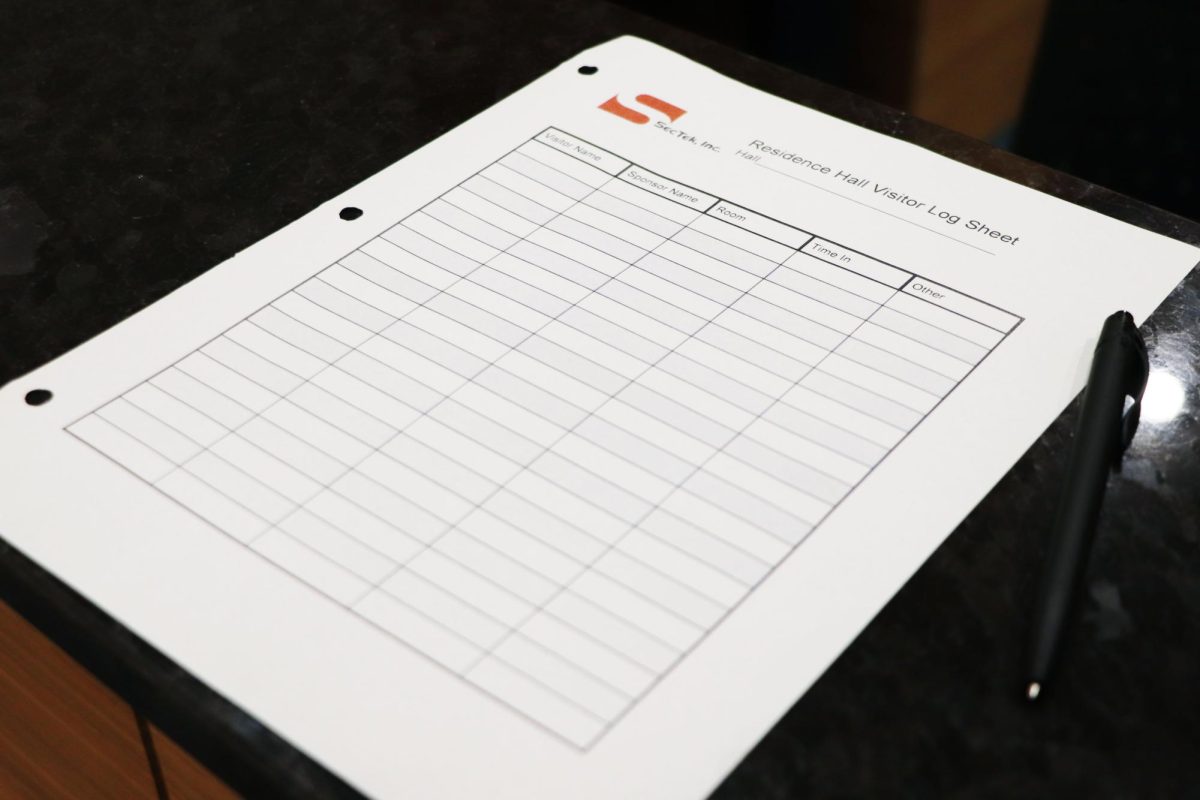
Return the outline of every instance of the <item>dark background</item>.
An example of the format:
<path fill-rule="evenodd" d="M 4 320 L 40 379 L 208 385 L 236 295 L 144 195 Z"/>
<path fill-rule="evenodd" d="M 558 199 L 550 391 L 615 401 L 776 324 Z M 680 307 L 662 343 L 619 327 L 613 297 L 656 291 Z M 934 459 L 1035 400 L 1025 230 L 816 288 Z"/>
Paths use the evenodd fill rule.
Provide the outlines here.
<path fill-rule="evenodd" d="M 619 0 L 622 4 L 841 87 L 1009 149 L 1014 152 L 1193 219 L 1200 218 L 1200 129 L 1200 49 L 1194 36 L 1200 29 L 1200 3 L 1189 0 L 747 0 L 734 4 L 717 0 Z"/>
<path fill-rule="evenodd" d="M 486 107 L 581 49 L 621 33 L 640 33 L 749 83 L 1144 226 L 1200 243 L 1197 229 L 1178 219 L 806 79 L 793 68 L 955 125 L 1159 205 L 1196 216 L 1194 138 L 1184 121 L 1195 98 L 1195 7 L 1053 3 L 1042 39 L 1040 11 L 1030 40 L 1028 4 L 1022 2 L 659 4 L 645 9 L 783 65 L 778 68 L 600 2 L 362 2 L 22 3 L 0 2 L 0 382 L 11 379 L 99 332 Z M 1200 279 L 1194 274 L 1144 327 L 1155 364 L 1169 366 L 1187 381 L 1186 410 L 1172 423 L 1139 436 L 1112 488 L 1091 564 L 1081 618 L 1065 653 L 1065 677 L 1036 709 L 1021 702 L 1019 657 L 1047 519 L 1062 475 L 1073 410 L 1056 422 L 722 786 L 717 797 L 1200 798 L 1200 575 L 1200 423 L 1196 420 Z M 273 795 L 330 785 L 268 731 L 263 731 L 0 542 L 0 597 L 36 623 L 152 720 L 234 785 Z M 1004 89 L 1027 73 L 1009 118 L 984 131 Z M 1019 5 L 1023 15 L 993 30 L 962 10 L 989 9 L 993 21 Z M 1005 48 L 1022 40 L 1027 63 Z"/>

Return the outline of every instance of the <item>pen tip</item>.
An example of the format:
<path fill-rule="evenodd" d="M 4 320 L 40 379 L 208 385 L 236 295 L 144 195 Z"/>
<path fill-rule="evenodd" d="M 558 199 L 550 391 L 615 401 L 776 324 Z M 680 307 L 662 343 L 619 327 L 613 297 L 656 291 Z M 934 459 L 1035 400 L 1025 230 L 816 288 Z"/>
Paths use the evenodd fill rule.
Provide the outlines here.
<path fill-rule="evenodd" d="M 1041 690 L 1041 686 L 1039 682 L 1034 681 L 1029 684 L 1026 693 L 1028 701 L 1035 701 L 1039 697 Z"/>

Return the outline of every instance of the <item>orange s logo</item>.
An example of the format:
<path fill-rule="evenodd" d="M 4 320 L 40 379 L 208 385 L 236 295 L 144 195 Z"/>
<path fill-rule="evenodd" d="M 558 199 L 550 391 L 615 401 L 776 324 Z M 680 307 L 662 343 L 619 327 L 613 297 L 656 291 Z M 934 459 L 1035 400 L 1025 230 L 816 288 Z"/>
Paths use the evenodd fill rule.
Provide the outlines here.
<path fill-rule="evenodd" d="M 622 104 L 615 95 L 597 107 L 636 124 L 647 124 L 651 118 L 646 114 Z M 661 113 L 673 122 L 685 114 L 685 110 L 648 94 L 640 94 L 635 99 L 638 104 Z"/>

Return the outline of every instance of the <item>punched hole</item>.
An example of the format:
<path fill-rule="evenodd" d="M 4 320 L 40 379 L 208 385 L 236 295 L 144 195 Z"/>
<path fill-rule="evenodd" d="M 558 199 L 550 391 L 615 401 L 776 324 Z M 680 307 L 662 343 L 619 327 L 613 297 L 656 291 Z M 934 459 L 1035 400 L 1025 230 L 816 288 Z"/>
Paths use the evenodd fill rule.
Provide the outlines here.
<path fill-rule="evenodd" d="M 39 406 L 48 402 L 53 396 L 51 391 L 44 389 L 35 389 L 26 393 L 25 398 L 26 405 L 35 406 Z"/>
<path fill-rule="evenodd" d="M 360 209 L 356 207 L 344 207 L 339 213 L 340 218 L 349 221 L 356 220 L 362 216 L 364 212 Z"/>
<path fill-rule="evenodd" d="M 578 68 L 578 73 L 584 75 L 592 75 L 598 73 L 598 67 L 589 65 L 585 65 Z"/>

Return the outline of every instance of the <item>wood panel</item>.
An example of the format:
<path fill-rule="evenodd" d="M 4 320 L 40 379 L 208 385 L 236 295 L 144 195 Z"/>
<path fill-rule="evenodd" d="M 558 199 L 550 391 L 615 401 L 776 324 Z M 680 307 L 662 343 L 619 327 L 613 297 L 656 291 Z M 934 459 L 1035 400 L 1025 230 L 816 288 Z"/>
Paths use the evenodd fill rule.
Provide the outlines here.
<path fill-rule="evenodd" d="M 909 110 L 920 117 L 979 138 L 988 138 L 1017 120 L 1031 73 L 1047 4 L 1045 0 L 919 0 L 918 26 Z"/>
<path fill-rule="evenodd" d="M 0 602 L 0 798 L 85 798 L 89 800 L 152 800 L 157 794 L 132 709 L 10 608 Z"/>
<path fill-rule="evenodd" d="M 223 783 L 158 728 L 150 726 L 155 750 L 159 760 L 170 800 L 235 800 L 240 796 Z"/>

